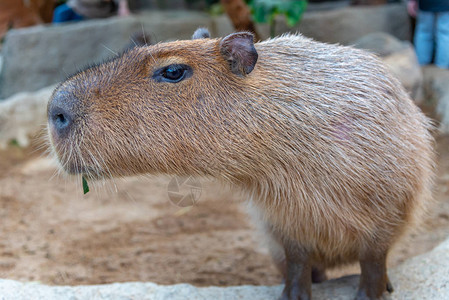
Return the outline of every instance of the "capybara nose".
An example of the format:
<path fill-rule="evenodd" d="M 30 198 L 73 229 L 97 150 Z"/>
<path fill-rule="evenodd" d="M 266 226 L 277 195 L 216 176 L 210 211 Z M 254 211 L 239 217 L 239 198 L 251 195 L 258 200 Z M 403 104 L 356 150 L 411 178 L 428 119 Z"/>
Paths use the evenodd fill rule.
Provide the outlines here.
<path fill-rule="evenodd" d="M 53 134 L 55 134 L 58 138 L 62 138 L 66 136 L 73 126 L 74 116 L 73 111 L 73 107 L 74 101 L 68 97 L 65 96 L 64 93 L 57 92 L 52 99 L 49 104 L 48 111 L 48 121 L 53 130 Z"/>
<path fill-rule="evenodd" d="M 51 118 L 50 122 L 51 121 L 55 129 L 59 135 L 63 135 L 67 131 L 68 131 L 72 123 L 72 118 L 64 109 L 57 107 L 55 107 L 50 114 Z"/>

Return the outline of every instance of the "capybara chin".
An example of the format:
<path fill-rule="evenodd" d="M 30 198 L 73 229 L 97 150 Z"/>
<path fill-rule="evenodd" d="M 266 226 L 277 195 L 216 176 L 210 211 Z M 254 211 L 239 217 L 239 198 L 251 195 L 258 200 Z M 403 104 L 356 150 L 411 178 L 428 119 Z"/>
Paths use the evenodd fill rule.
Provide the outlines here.
<path fill-rule="evenodd" d="M 401 86 L 373 55 L 353 48 L 320 43 L 299 35 L 287 35 L 254 44 L 252 33 L 238 32 L 219 39 L 212 39 L 203 31 L 194 34 L 194 39 L 135 48 L 112 60 L 85 70 L 70 77 L 56 89 L 48 105 L 48 119 L 51 144 L 63 168 L 68 172 L 94 178 L 151 173 L 210 176 L 223 180 L 248 191 L 250 204 L 272 242 L 273 256 L 285 278 L 285 287 L 281 299 L 311 299 L 311 281 L 324 281 L 326 268 L 359 260 L 361 267 L 360 284 L 356 299 L 380 299 L 386 291 L 393 291 L 387 276 L 386 261 L 388 251 L 408 227 L 421 216 L 430 195 L 433 167 L 433 141 L 429 132 L 430 122 L 415 105 Z"/>

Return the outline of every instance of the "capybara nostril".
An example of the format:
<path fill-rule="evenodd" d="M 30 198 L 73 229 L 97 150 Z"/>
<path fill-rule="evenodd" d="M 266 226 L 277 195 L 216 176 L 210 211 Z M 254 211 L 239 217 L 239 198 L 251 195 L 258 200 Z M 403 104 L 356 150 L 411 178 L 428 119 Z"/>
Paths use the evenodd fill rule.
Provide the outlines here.
<path fill-rule="evenodd" d="M 51 127 L 53 136 L 56 138 L 64 138 L 72 129 L 75 118 L 75 111 L 77 111 L 77 99 L 66 91 L 64 90 L 58 90 L 53 96 L 49 103 L 48 108 L 48 120 Z"/>
<path fill-rule="evenodd" d="M 48 104 L 47 112 L 47 116 L 52 136 L 57 139 L 64 138 L 72 131 L 76 120 L 80 110 L 79 105 L 79 101 L 77 97 L 73 94 L 69 88 L 59 87 L 55 92 L 52 97 Z"/>
<path fill-rule="evenodd" d="M 60 137 L 66 135 L 68 131 L 69 131 L 72 124 L 73 117 L 64 109 L 60 107 L 56 106 L 55 106 L 50 109 L 49 115 L 50 117 L 50 121 L 56 132 L 55 133 Z"/>

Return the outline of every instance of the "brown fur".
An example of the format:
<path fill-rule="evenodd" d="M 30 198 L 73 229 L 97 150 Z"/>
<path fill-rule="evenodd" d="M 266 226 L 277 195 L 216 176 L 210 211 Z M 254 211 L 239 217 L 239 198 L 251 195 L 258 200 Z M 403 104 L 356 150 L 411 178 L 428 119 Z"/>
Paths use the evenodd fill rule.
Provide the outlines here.
<path fill-rule="evenodd" d="M 94 177 L 123 176 L 146 173 L 212 176 L 234 184 L 249 192 L 252 209 L 272 237 L 275 249 L 281 240 L 294 241 L 309 253 L 313 265 L 329 267 L 362 259 L 375 249 L 386 253 L 409 225 L 420 218 L 430 194 L 433 164 L 433 152 L 429 121 L 414 104 L 397 80 L 393 78 L 373 55 L 352 48 L 319 43 L 298 35 L 287 35 L 255 44 L 259 56 L 253 71 L 246 76 L 234 75 L 220 52 L 220 39 L 206 39 L 165 43 L 134 49 L 120 57 L 77 74 L 60 85 L 54 94 L 63 93 L 70 96 L 77 110 L 75 126 L 66 139 L 58 138 L 50 127 L 50 136 L 56 153 L 66 170 L 75 173 L 89 173 Z M 172 63 L 182 63 L 193 67 L 193 76 L 176 84 L 154 82 L 150 77 L 155 70 Z M 284 260 L 283 253 L 274 253 L 280 263 Z"/>

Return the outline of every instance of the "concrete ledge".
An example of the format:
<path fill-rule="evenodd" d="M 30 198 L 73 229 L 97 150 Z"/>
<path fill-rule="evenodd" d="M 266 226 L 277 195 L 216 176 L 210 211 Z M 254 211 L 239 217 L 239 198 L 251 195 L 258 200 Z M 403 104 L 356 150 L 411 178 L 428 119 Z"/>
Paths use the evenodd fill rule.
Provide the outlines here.
<path fill-rule="evenodd" d="M 210 287 L 198 288 L 188 284 L 182 284 L 167 286 L 159 285 L 152 283 L 119 283 L 103 285 L 83 286 L 49 286 L 36 283 L 23 283 L 11 280 L 0 280 L 0 300 L 56 300 L 65 299 L 76 300 L 87 299 L 110 300 L 140 299 L 157 300 L 229 300 L 246 299 L 269 300 L 277 299 L 282 291 L 282 286 L 266 287 L 262 286 Z M 438 300 L 449 299 L 449 239 L 428 253 L 410 259 L 397 268 L 390 270 L 389 275 L 396 291 L 388 298 L 395 300 L 417 299 L 422 300 Z M 353 275 L 313 285 L 313 299 L 326 300 L 337 300 L 352 299 L 356 292 L 359 279 L 359 275 Z"/>

